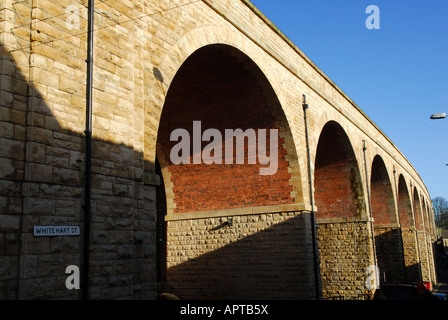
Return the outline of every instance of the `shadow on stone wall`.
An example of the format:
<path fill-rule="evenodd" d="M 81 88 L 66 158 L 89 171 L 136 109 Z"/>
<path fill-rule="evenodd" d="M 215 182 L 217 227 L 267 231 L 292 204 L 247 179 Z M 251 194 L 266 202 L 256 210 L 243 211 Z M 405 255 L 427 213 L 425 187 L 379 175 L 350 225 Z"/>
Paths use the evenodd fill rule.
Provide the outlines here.
<path fill-rule="evenodd" d="M 63 105 L 61 101 L 71 95 L 60 88 L 30 84 L 11 55 L 0 46 L 1 60 L 0 147 L 0 299 L 81 299 L 81 290 L 67 290 L 65 269 L 70 265 L 78 266 L 82 275 L 82 257 L 84 250 L 85 135 L 65 125 L 71 121 L 85 121 L 84 83 L 78 83 L 80 88 L 64 88 L 79 95 Z M 156 299 L 156 186 L 144 184 L 144 168 L 154 168 L 155 164 L 146 162 L 142 153 L 127 145 L 113 142 L 95 135 L 95 123 L 93 123 L 92 162 L 92 188 L 89 279 L 89 299 Z M 181 297 L 208 298 L 244 298 L 271 299 L 314 298 L 313 273 L 312 246 L 307 225 L 302 218 L 295 218 L 238 240 L 234 239 L 229 245 L 167 270 L 169 281 Z M 34 226 L 81 226 L 81 235 L 72 236 L 35 237 L 33 233 Z M 64 122 L 53 115 L 54 108 L 65 108 L 66 112 Z M 38 87 L 50 89 L 53 99 L 48 99 L 49 92 L 39 92 Z M 235 223 L 232 230 L 237 232 L 239 226 Z M 22 68 L 27 73 L 29 65 Z M 221 233 L 223 229 L 209 233 Z M 95 88 L 94 95 L 100 92 Z"/>
<path fill-rule="evenodd" d="M 11 55 L 0 46 L 1 61 L 0 126 L 0 299 L 80 299 L 80 290 L 67 290 L 65 283 L 68 275 L 64 272 L 69 265 L 82 266 L 83 240 L 85 145 L 84 135 L 65 125 L 53 115 L 53 108 L 67 107 L 67 118 L 76 117 L 77 121 L 84 121 L 85 101 L 80 95 L 66 106 L 44 100 L 43 95 L 51 92 L 39 92 L 36 86 L 28 82 Z M 156 287 L 156 228 L 155 223 L 156 201 L 156 186 L 144 184 L 144 168 L 155 168 L 155 163 L 147 163 L 142 153 L 127 145 L 96 136 L 94 128 L 92 151 L 92 205 L 90 247 L 89 290 L 91 299 L 155 299 Z M 174 292 L 182 298 L 213 299 L 314 299 L 312 246 L 309 223 L 297 217 L 240 239 L 233 238 L 231 243 L 206 254 L 167 269 L 167 278 Z M 35 237 L 32 228 L 37 225 L 68 225 L 81 226 L 81 236 Z M 63 99 L 70 91 L 83 92 L 83 82 L 77 90 L 47 87 L 52 90 L 53 100 Z M 220 229 L 210 232 L 217 234 L 228 229 Z M 235 223 L 232 230 L 237 231 L 239 226 Z"/>
<path fill-rule="evenodd" d="M 375 236 L 375 243 L 376 247 L 378 264 L 380 271 L 380 277 L 381 283 L 398 283 L 417 284 L 422 282 L 421 269 L 421 263 L 415 263 L 406 265 L 403 252 L 403 246 L 401 234 L 399 229 L 394 229 Z M 413 251 L 407 250 L 409 255 Z"/>
<path fill-rule="evenodd" d="M 195 235 L 187 241 L 189 247 L 220 246 L 219 242 L 224 240 L 227 244 L 208 253 L 192 258 L 187 257 L 188 261 L 167 268 L 167 280 L 170 292 L 177 295 L 182 299 L 268 299 L 315 299 L 314 277 L 312 247 L 309 226 L 309 214 L 301 214 L 243 238 L 238 235 L 243 234 L 247 224 L 233 221 L 233 225 L 208 225 L 209 239 L 204 245 L 200 235 Z M 188 255 L 188 250 L 179 249 L 180 254 Z"/>
<path fill-rule="evenodd" d="M 405 265 L 404 265 L 402 241 L 400 231 L 399 229 L 393 229 L 375 236 L 375 244 L 378 266 L 380 270 L 380 279 L 381 283 L 406 283 Z"/>
<path fill-rule="evenodd" d="M 63 126 L 53 115 L 53 108 L 66 108 L 66 118 L 72 117 L 71 121 L 85 121 L 85 100 L 81 97 L 85 84 L 81 81 L 78 88 L 57 88 L 48 86 L 48 92 L 40 92 L 33 84 L 28 82 L 11 54 L 0 44 L 1 64 L 0 117 L 0 299 L 80 299 L 80 290 L 68 290 L 64 284 L 68 276 L 65 272 L 67 265 L 75 265 L 81 268 L 83 247 L 84 194 L 85 173 L 85 135 Z M 94 136 L 92 150 L 92 205 L 90 247 L 90 297 L 94 299 L 133 298 L 155 298 L 155 265 L 154 232 L 155 192 L 152 186 L 145 186 L 143 180 L 145 161 L 141 152 L 136 152 L 132 146 L 116 143 Z M 68 236 L 37 237 L 32 234 L 35 225 L 81 226 L 81 236 Z M 55 102 L 45 102 L 43 95 L 51 95 Z M 69 105 L 61 105 L 61 101 L 68 98 Z M 82 92 L 75 98 L 70 92 Z M 28 73 L 28 64 L 22 68 Z M 60 75 L 61 82 L 64 75 Z"/>

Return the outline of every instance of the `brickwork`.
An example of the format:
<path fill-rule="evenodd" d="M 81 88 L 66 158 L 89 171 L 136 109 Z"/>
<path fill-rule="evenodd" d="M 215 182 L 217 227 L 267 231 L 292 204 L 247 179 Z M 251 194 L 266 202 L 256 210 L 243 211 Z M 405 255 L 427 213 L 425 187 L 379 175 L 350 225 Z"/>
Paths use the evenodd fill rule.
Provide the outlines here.
<path fill-rule="evenodd" d="M 361 186 L 358 166 L 351 145 L 342 129 L 334 122 L 330 122 L 324 129 L 320 138 L 316 156 L 315 173 L 315 197 L 318 210 L 317 218 L 359 217 L 365 210 L 362 186 Z"/>
<path fill-rule="evenodd" d="M 282 108 L 272 97 L 272 89 L 264 90 L 262 83 L 266 81 L 253 63 L 239 53 L 226 46 L 209 46 L 196 53 L 187 60 L 171 85 L 166 100 L 159 130 L 160 155 L 166 157 L 163 161 L 169 169 L 173 195 L 173 212 L 177 213 L 280 204 L 293 203 L 291 180 L 287 152 L 284 148 L 285 141 L 283 132 L 290 128 L 279 128 L 272 110 Z M 202 140 L 202 133 L 208 129 L 215 129 L 220 132 L 222 139 L 218 147 L 221 153 L 218 163 L 206 164 L 206 157 L 198 164 L 194 164 L 193 139 Z M 188 164 L 174 165 L 170 159 L 170 151 L 179 141 L 170 141 L 170 135 L 177 127 L 189 131 L 191 156 L 188 155 Z M 249 150 L 261 140 L 260 130 L 267 130 L 266 148 L 268 152 L 277 153 L 275 174 L 260 176 L 260 168 L 269 166 L 261 164 L 257 156 L 259 149 L 253 155 Z M 225 129 L 253 130 L 255 141 L 244 138 L 244 153 L 241 164 L 237 163 L 237 142 L 226 138 Z M 268 133 L 272 128 L 279 131 L 279 150 L 270 150 L 271 140 Z M 231 163 L 226 158 L 227 146 L 229 142 L 233 145 Z M 200 129 L 199 136 L 193 132 L 193 121 L 200 121 Z M 211 142 L 202 141 L 201 150 Z M 246 114 L 255 114 L 248 118 Z"/>
<path fill-rule="evenodd" d="M 413 194 L 413 209 L 414 215 L 413 220 L 415 221 L 415 225 L 418 230 L 424 230 L 424 226 L 422 210 L 420 200 L 419 202 L 419 197 L 418 192 L 414 187 Z"/>
<path fill-rule="evenodd" d="M 407 228 L 414 226 L 413 213 L 410 198 L 406 184 L 404 180 L 403 176 L 400 176 L 399 181 L 399 190 L 398 199 L 399 217 L 400 223 L 402 227 Z"/>
<path fill-rule="evenodd" d="M 320 221 L 319 242 L 325 298 L 364 298 L 365 267 L 371 262 L 367 217 L 367 182 L 370 178 L 362 173 L 363 140 L 367 144 L 366 162 L 369 169 L 378 154 L 383 159 L 399 212 L 407 269 L 431 255 L 429 251 L 419 259 L 415 231 L 406 229 L 413 226 L 410 190 L 419 195 L 428 212 L 427 228 L 434 225 L 429 193 L 415 169 L 371 120 L 320 70 L 247 0 L 159 1 L 95 1 L 93 91 L 92 200 L 89 283 L 89 297 L 95 299 L 155 299 L 157 292 L 156 208 L 157 188 L 161 179 L 155 173 L 158 146 L 167 142 L 158 130 L 177 118 L 188 122 L 205 108 L 180 108 L 178 99 L 203 98 L 212 87 L 227 105 L 207 111 L 210 127 L 241 125 L 280 129 L 278 176 L 262 179 L 253 172 L 242 171 L 240 176 L 227 175 L 225 181 L 235 180 L 239 193 L 221 181 L 225 170 L 211 175 L 202 170 L 192 179 L 181 167 L 169 168 L 160 159 L 169 215 L 178 209 L 176 220 L 169 216 L 169 258 L 179 257 L 167 270 L 172 286 L 187 296 L 260 297 L 260 292 L 273 292 L 271 297 L 311 299 L 315 296 L 312 249 L 308 211 L 330 213 L 321 199 L 333 196 L 330 188 L 311 209 L 311 195 L 316 196 L 327 184 L 344 200 L 337 217 L 355 217 L 361 221 Z M 59 1 L 49 0 L 23 1 L 1 0 L 0 16 L 0 299 L 80 299 L 80 291 L 65 288 L 65 268 L 69 265 L 81 266 L 84 249 L 85 152 L 87 13 L 85 0 Z M 219 85 L 194 89 L 191 79 L 178 82 L 193 91 L 168 94 L 177 82 L 177 74 L 188 58 L 200 49 L 217 43 L 233 49 Z M 201 282 L 194 283 L 195 293 L 183 286 L 193 282 L 178 272 L 193 265 L 213 280 L 212 269 L 226 276 L 231 269 L 238 278 L 218 292 L 200 289 Z M 320 174 L 324 154 L 336 167 L 338 150 L 331 150 L 331 139 L 319 140 L 327 123 L 340 125 L 339 133 L 348 138 L 341 145 L 344 176 Z M 35 237 L 32 228 L 37 225 L 72 225 L 81 227 L 81 236 Z M 185 67 L 193 74 L 208 82 L 206 70 L 220 56 L 214 55 Z M 216 193 L 205 201 L 192 202 L 182 187 L 191 186 L 196 197 L 201 191 L 195 181 L 208 184 Z M 309 134 L 311 173 L 316 189 L 309 191 L 306 135 Z M 209 232 L 220 220 L 235 215 L 234 226 Z M 304 129 L 303 94 L 308 98 L 308 133 Z M 188 247 L 187 238 L 201 250 Z M 209 217 L 198 217 L 208 209 Z M 427 233 L 430 243 L 434 230 Z M 235 264 L 235 251 L 241 265 Z M 231 83 L 230 76 L 240 80 Z M 165 109 L 170 119 L 165 122 Z"/>
<path fill-rule="evenodd" d="M 370 200 L 373 219 L 376 226 L 379 225 L 395 223 L 397 222 L 397 217 L 395 208 L 395 204 L 391 182 L 390 182 L 384 162 L 380 157 L 375 157 L 372 167 L 372 171 L 370 184 L 371 194 Z"/>

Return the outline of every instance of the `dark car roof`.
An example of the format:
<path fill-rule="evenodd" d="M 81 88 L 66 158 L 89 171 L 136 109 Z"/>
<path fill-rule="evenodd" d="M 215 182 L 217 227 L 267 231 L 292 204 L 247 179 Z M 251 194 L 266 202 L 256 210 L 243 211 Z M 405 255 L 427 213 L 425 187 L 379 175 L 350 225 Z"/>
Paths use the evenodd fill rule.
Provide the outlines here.
<path fill-rule="evenodd" d="M 436 298 L 427 290 L 423 288 L 418 288 L 417 286 L 405 284 L 383 284 L 380 288 L 375 291 L 374 300 L 432 300 Z"/>

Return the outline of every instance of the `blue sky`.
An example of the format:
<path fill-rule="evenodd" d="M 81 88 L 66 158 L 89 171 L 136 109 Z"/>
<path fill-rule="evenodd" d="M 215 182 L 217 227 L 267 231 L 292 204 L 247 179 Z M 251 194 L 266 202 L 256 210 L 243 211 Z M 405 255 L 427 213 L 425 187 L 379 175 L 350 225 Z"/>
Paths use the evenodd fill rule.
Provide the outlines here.
<path fill-rule="evenodd" d="M 448 0 L 340 0 L 252 0 L 253 4 L 270 20 L 363 110 L 381 129 L 409 160 L 419 173 L 427 187 L 432 198 L 441 196 L 448 200 L 448 126 L 448 118 L 441 120 L 429 120 L 431 113 L 448 112 Z M 367 30 L 365 22 L 370 15 L 365 12 L 368 5 L 376 5 L 380 11 L 380 29 Z"/>

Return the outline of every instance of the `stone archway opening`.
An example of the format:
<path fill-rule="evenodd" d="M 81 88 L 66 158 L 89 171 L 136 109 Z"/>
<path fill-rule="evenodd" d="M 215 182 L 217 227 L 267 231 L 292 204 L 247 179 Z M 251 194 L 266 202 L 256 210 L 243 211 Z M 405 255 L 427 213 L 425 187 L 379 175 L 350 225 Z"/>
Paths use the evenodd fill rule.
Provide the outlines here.
<path fill-rule="evenodd" d="M 398 224 L 395 208 L 395 204 L 391 182 L 384 162 L 380 156 L 376 156 L 372 164 L 370 186 L 371 184 L 371 200 L 372 214 L 376 225 Z"/>
<path fill-rule="evenodd" d="M 399 176 L 398 185 L 399 210 L 400 225 L 401 223 L 402 228 L 409 228 L 414 226 L 413 216 L 412 211 L 412 207 L 408 188 L 404 177 L 401 175 Z"/>
<path fill-rule="evenodd" d="M 293 188 L 288 181 L 291 177 L 287 169 L 289 164 L 286 158 L 288 151 L 284 146 L 290 138 L 289 128 L 285 127 L 284 119 L 276 119 L 281 107 L 272 89 L 257 66 L 246 56 L 234 48 L 224 45 L 209 45 L 198 50 L 187 59 L 177 73 L 168 91 L 160 122 L 158 137 L 158 158 L 163 156 L 171 174 L 173 203 L 167 207 L 169 214 L 294 203 L 294 198 L 290 196 Z M 190 142 L 190 152 L 181 164 L 173 164 L 169 156 L 173 149 L 179 146 L 179 140 L 171 141 L 170 135 L 178 128 L 188 131 Z M 272 162 L 264 165 L 260 161 L 259 149 L 254 149 L 265 135 L 263 129 L 266 133 L 266 152 L 262 154 L 269 156 L 269 151 L 278 156 L 279 161 L 272 156 Z M 272 129 L 278 130 L 278 145 L 270 151 Z M 238 160 L 237 140 L 244 140 L 244 155 Z M 226 130 L 232 130 L 237 139 L 229 140 Z M 271 168 L 273 174 L 261 175 L 263 169 Z M 220 133 L 220 138 L 216 139 L 216 132 Z M 228 144 L 232 146 L 229 152 Z M 208 132 L 211 136 L 205 137 Z M 242 129 L 238 134 L 237 129 Z"/>
<path fill-rule="evenodd" d="M 419 267 L 421 279 L 422 282 L 431 283 L 431 267 L 429 261 L 430 254 L 430 250 L 428 250 L 428 246 L 426 234 L 425 225 L 424 205 L 421 201 L 421 198 L 419 194 L 418 190 L 415 186 L 413 189 L 413 202 L 415 225 L 415 229 L 417 241 L 419 262 Z"/>
<path fill-rule="evenodd" d="M 229 45 L 215 44 L 203 47 L 194 52 L 181 66 L 170 85 L 164 104 L 159 126 L 157 142 L 157 157 L 163 177 L 166 200 L 166 247 L 165 288 L 185 299 L 308 298 L 314 297 L 312 275 L 305 276 L 301 271 L 313 263 L 312 253 L 306 240 L 312 232 L 307 229 L 309 216 L 301 212 L 302 190 L 292 182 L 300 180 L 297 156 L 289 127 L 281 106 L 270 84 L 260 69 L 247 55 Z"/>
<path fill-rule="evenodd" d="M 403 247 L 403 253 L 405 264 L 405 269 L 406 281 L 409 283 L 416 283 L 421 282 L 421 274 L 419 256 L 419 251 L 417 239 L 416 225 L 414 220 L 411 199 L 412 199 L 407 185 L 404 176 L 400 174 L 398 182 L 398 193 L 399 215 L 401 228 Z"/>
<path fill-rule="evenodd" d="M 369 223 L 365 216 L 365 203 L 359 169 L 355 154 L 349 139 L 343 128 L 336 121 L 330 121 L 323 127 L 318 143 L 315 160 L 314 183 L 315 187 L 314 194 L 317 208 L 318 238 L 319 251 L 321 266 L 322 291 L 324 299 L 344 299 L 341 297 L 352 299 L 365 299 L 369 293 L 366 283 L 366 274 L 368 266 L 373 264 L 372 259 L 373 255 Z"/>
<path fill-rule="evenodd" d="M 426 249 L 428 256 L 429 282 L 436 283 L 436 275 L 434 261 L 434 255 L 436 243 L 432 237 L 432 233 L 433 233 L 431 220 L 429 217 L 429 209 L 425 198 L 422 194 L 420 198 L 422 205 L 423 216 L 424 228 L 424 237 L 426 241 Z"/>
<path fill-rule="evenodd" d="M 413 202 L 414 214 L 415 226 L 417 231 L 424 231 L 424 223 L 422 209 L 420 201 L 420 199 L 417 188 L 414 187 L 413 192 Z"/>
<path fill-rule="evenodd" d="M 315 200 L 318 210 L 316 215 L 318 219 L 349 217 L 347 218 L 360 217 L 365 213 L 365 204 L 363 198 L 363 193 L 358 164 L 352 147 L 349 138 L 340 125 L 334 121 L 330 121 L 323 128 L 320 136 L 316 154 L 314 179 L 315 183 Z"/>
<path fill-rule="evenodd" d="M 371 191 L 371 207 L 374 229 L 376 255 L 379 271 L 379 275 L 381 283 L 404 283 L 405 280 L 404 271 L 403 250 L 400 229 L 396 212 L 392 186 L 385 164 L 381 156 L 377 155 L 374 159 L 372 164 L 370 181 Z"/>

